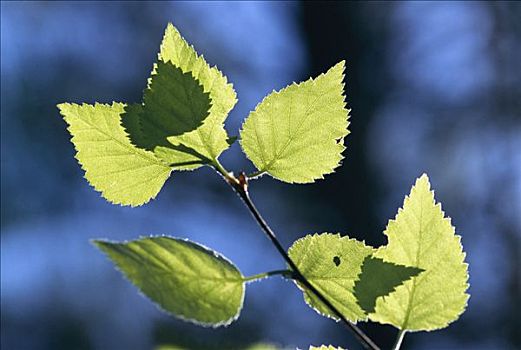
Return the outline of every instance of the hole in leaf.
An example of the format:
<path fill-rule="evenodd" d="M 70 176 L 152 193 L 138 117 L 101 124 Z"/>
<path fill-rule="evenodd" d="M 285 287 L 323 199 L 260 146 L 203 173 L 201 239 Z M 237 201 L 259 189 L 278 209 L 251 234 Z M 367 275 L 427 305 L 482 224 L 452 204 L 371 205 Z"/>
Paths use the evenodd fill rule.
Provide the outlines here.
<path fill-rule="evenodd" d="M 334 256 L 333 259 L 334 264 L 337 266 L 339 266 L 341 262 L 341 260 L 339 256 Z"/>

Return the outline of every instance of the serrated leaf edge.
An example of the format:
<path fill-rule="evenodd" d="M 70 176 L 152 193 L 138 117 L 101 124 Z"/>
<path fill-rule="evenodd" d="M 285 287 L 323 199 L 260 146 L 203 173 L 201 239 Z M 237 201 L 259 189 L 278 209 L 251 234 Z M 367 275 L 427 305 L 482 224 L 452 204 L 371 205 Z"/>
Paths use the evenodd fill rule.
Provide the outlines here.
<path fill-rule="evenodd" d="M 298 82 L 293 81 L 292 83 L 278 90 L 273 89 L 271 92 L 264 96 L 262 100 L 258 102 L 254 109 L 249 112 L 247 117 L 243 121 L 241 125 L 239 135 L 242 136 L 242 134 L 246 121 L 251 114 L 256 112 L 265 101 L 273 96 L 278 96 L 290 89 L 298 88 L 305 84 L 311 83 L 315 85 L 317 80 L 325 76 L 339 65 L 342 65 L 341 79 L 340 83 L 342 92 L 343 102 L 343 109 L 346 113 L 346 124 L 345 128 L 346 132 L 344 136 L 340 138 L 338 143 L 342 145 L 342 149 L 339 153 L 339 159 L 337 165 L 315 178 L 311 179 L 311 181 L 290 181 L 282 180 L 270 173 L 269 169 L 264 168 L 266 163 L 262 169 L 258 168 L 256 164 L 250 159 L 244 149 L 242 142 L 242 137 L 238 137 L 241 150 L 244 154 L 253 164 L 259 173 L 267 173 L 272 177 L 280 181 L 291 184 L 308 184 L 316 182 L 316 180 L 323 180 L 325 176 L 334 173 L 336 169 L 340 167 L 345 157 L 343 153 L 347 149 L 344 143 L 344 139 L 351 133 L 349 129 L 351 109 L 347 108 L 347 104 L 345 90 L 345 60 L 342 60 L 324 72 L 315 77 L 311 77 L 304 81 Z M 277 161 L 274 159 L 273 163 Z"/>
<path fill-rule="evenodd" d="M 210 112 L 214 104 L 209 91 L 203 93 L 208 96 L 210 103 L 208 114 L 203 121 L 196 129 L 183 133 L 182 135 L 193 133 L 197 133 L 198 137 L 208 153 L 210 153 L 213 159 L 211 160 L 216 160 L 219 156 L 215 156 L 205 140 L 201 134 L 199 129 L 207 123 Z M 165 64 L 169 64 L 181 70 L 183 74 L 190 74 L 192 77 L 202 89 L 204 92 L 204 87 L 200 80 L 194 76 L 194 70 L 186 71 L 171 61 L 166 61 L 162 60 L 158 52 L 159 60 Z M 171 166 L 165 162 L 164 163 L 175 171 L 193 171 L 205 165 L 210 165 L 201 160 L 201 164 L 196 166 L 179 168 L 180 167 Z M 148 90 L 150 90 L 150 87 L 153 76 L 157 75 L 156 69 L 158 63 L 154 63 L 152 71 L 147 81 L 147 87 L 143 90 L 143 97 Z M 181 142 L 177 140 L 174 142 L 168 135 L 167 141 L 174 146 L 182 145 L 188 147 Z M 142 118 L 138 118 L 138 122 L 139 128 L 142 134 L 145 135 L 142 122 Z M 225 79 L 227 84 L 233 87 L 231 83 L 227 83 L 226 77 L 215 67 L 210 67 L 206 62 L 206 64 L 210 69 L 215 68 Z M 144 98 L 140 104 L 143 108 L 145 107 Z M 197 57 L 199 57 L 193 46 L 190 46 L 194 51 Z M 220 124 L 224 129 L 224 121 Z M 235 103 L 237 102 L 237 98 L 235 96 Z M 226 119 L 227 115 L 223 118 Z M 180 134 L 175 137 L 181 136 Z"/>
<path fill-rule="evenodd" d="M 152 200 L 156 198 L 162 188 L 162 187 L 153 195 L 145 201 L 140 203 L 134 203 L 126 204 L 120 201 L 112 200 L 105 197 L 104 191 L 90 181 L 88 173 L 90 173 L 79 158 L 78 154 L 80 152 L 73 141 L 76 137 L 71 130 L 72 126 L 67 119 L 69 118 L 63 112 L 60 106 L 67 105 L 72 105 L 80 107 L 90 107 L 95 108 L 97 105 L 114 107 L 117 103 L 124 108 L 128 105 L 125 103 L 113 101 L 110 103 L 101 103 L 95 102 L 94 104 L 82 103 L 81 104 L 64 102 L 57 105 L 63 118 L 67 125 L 67 130 L 71 136 L 68 140 L 73 144 L 75 152 L 74 156 L 83 171 L 83 177 L 87 182 L 96 192 L 100 193 L 103 198 L 112 204 L 123 206 L 137 207 L 148 203 Z M 133 144 L 126 129 L 121 125 L 121 114 L 120 116 L 119 125 L 120 125 L 130 145 L 146 153 L 146 158 L 140 153 L 135 153 L 140 156 L 153 161 L 158 165 L 169 167 L 151 152 L 141 149 Z M 168 172 L 172 172 L 172 168 L 168 168 Z M 130 148 L 126 145 L 122 144 L 126 148 Z M 114 140 L 121 144 L 118 140 L 114 139 Z M 97 130 L 104 134 L 106 133 Z M 170 173 L 167 179 L 170 177 Z"/>
<path fill-rule="evenodd" d="M 429 177 L 426 173 L 422 173 L 422 175 L 417 178 L 411 190 L 418 185 L 420 181 L 427 181 L 428 191 L 432 196 L 433 199 L 431 204 L 435 206 L 439 206 L 440 211 L 444 221 L 446 220 L 450 225 L 455 237 L 458 241 L 461 252 L 462 263 L 466 270 L 466 281 L 465 285 L 466 289 L 464 293 L 466 300 L 461 312 L 452 320 L 442 326 L 429 329 L 404 329 L 408 332 L 418 332 L 422 331 L 429 332 L 446 328 L 452 323 L 456 322 L 466 310 L 468 306 L 468 300 L 470 299 L 470 295 L 467 290 L 470 286 L 469 281 L 469 274 L 468 270 L 469 264 L 465 261 L 466 253 L 463 249 L 463 246 L 461 242 L 462 238 L 461 235 L 456 234 L 456 228 L 452 225 L 451 218 L 443 211 L 441 202 L 436 202 L 435 192 L 432 188 Z M 396 222 L 399 214 L 401 213 L 406 202 L 410 197 L 410 193 L 405 196 L 402 204 L 394 218 L 390 219 L 383 233 L 388 240 L 387 230 L 391 221 Z M 382 324 L 388 324 L 394 327 L 397 327 L 389 323 L 385 323 L 378 320 L 373 320 L 370 316 L 376 313 L 372 313 L 368 315 L 370 320 Z M 384 296 L 380 296 L 377 300 L 381 298 L 384 303 L 387 298 L 392 296 L 395 291 Z M 387 244 L 378 248 L 377 251 L 384 250 L 387 246 L 389 242 Z M 419 277 L 420 275 L 408 279 L 415 281 L 415 278 Z M 394 263 L 382 258 L 381 259 L 388 263 Z M 399 328 L 398 329 L 404 330 L 403 325 Z M 420 268 L 421 267 L 413 266 L 412 267 Z M 428 270 L 424 270 L 423 272 L 428 272 Z M 410 308 L 407 313 L 410 314 Z"/>
<path fill-rule="evenodd" d="M 186 43 L 189 48 L 193 50 L 195 56 L 195 60 L 200 58 L 208 69 L 217 73 L 223 78 L 224 84 L 228 86 L 233 93 L 233 102 L 230 106 L 229 111 L 223 112 L 222 121 L 219 122 L 219 126 L 221 126 L 225 132 L 227 137 L 229 137 L 225 127 L 225 121 L 230 113 L 233 109 L 238 101 L 236 92 L 233 86 L 233 83 L 229 82 L 227 76 L 218 69 L 216 65 L 211 66 L 205 58 L 203 54 L 199 54 L 192 44 L 187 40 L 184 37 L 180 32 L 173 24 L 172 22 L 169 22 L 163 36 L 160 46 L 160 50 L 157 55 L 158 59 L 164 62 L 169 62 L 176 66 L 173 62 L 169 61 L 165 61 L 161 56 L 162 48 L 169 31 L 173 31 L 180 39 Z M 220 154 L 216 155 L 211 150 L 198 131 L 199 138 L 200 137 L 202 142 L 214 161 L 217 160 Z M 211 108 L 210 106 L 209 113 L 208 118 L 211 114 Z M 185 70 L 178 66 L 185 74 Z M 193 77 L 193 70 L 189 71 Z M 206 91 L 204 92 L 210 93 L 210 91 Z M 210 105 L 213 106 L 213 101 Z M 210 98 L 212 102 L 213 100 Z"/>

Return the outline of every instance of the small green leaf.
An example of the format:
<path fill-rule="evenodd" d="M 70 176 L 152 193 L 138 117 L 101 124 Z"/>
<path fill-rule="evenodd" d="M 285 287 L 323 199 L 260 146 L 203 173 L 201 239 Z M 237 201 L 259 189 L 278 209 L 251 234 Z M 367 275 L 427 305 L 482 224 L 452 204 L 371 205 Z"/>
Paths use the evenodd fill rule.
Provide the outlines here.
<path fill-rule="evenodd" d="M 170 175 L 171 169 L 165 164 L 155 157 L 153 153 L 138 148 L 131 144 L 127 134 L 121 125 L 121 116 L 124 112 L 125 105 L 121 103 L 86 105 L 81 105 L 64 103 L 57 106 L 68 125 L 68 129 L 72 136 L 71 140 L 77 151 L 76 157 L 85 171 L 85 177 L 96 190 L 101 192 L 103 197 L 114 204 L 118 204 L 135 206 L 144 204 L 156 196 Z"/>
<path fill-rule="evenodd" d="M 238 269 L 224 257 L 209 249 L 196 243 L 185 240 L 163 236 L 161 237 L 151 237 L 123 243 L 118 243 L 103 241 L 94 241 L 97 247 L 106 253 L 129 280 L 135 285 L 148 297 L 164 310 L 178 317 L 202 325 L 215 327 L 229 324 L 238 317 L 243 303 L 245 289 L 242 275 Z"/>
<path fill-rule="evenodd" d="M 355 282 L 354 293 L 357 299 L 358 303 L 366 313 L 373 313 L 377 298 L 388 295 L 404 282 L 412 277 L 416 276 L 424 270 L 413 267 L 408 267 L 386 262 L 381 259 L 368 256 L 363 262 L 359 279 Z"/>
<path fill-rule="evenodd" d="M 348 133 L 348 123 L 349 111 L 345 109 L 343 90 L 343 82 L 344 60 L 333 67 L 326 73 L 302 83 L 290 85 L 278 92 L 274 92 L 266 97 L 247 118 L 242 127 L 240 143 L 244 151 L 260 172 L 265 172 L 282 181 L 292 183 L 311 183 L 334 171 L 340 164 L 344 148 L 343 139 Z"/>
<path fill-rule="evenodd" d="M 148 87 L 154 89 L 154 74 L 162 76 L 161 69 L 156 69 L 163 64 L 170 64 L 178 68 L 185 74 L 191 74 L 196 81 L 202 85 L 204 93 L 209 95 L 211 103 L 207 118 L 195 120 L 203 124 L 192 130 L 176 135 L 170 135 L 167 139 L 173 146 L 181 146 L 181 149 L 174 149 L 170 147 L 159 147 L 155 153 L 168 164 L 201 160 L 214 160 L 225 150 L 229 148 L 228 137 L 223 124 L 227 116 L 237 101 L 235 92 L 232 85 L 228 83 L 226 77 L 215 67 L 210 67 L 203 57 L 198 55 L 192 46 L 188 44 L 172 24 L 168 24 L 161 46 L 158 67 L 155 68 Z M 154 108 L 155 101 L 146 102 L 149 91 L 145 91 L 145 109 Z M 169 79 L 160 88 L 167 88 L 171 83 Z M 192 169 L 202 165 L 198 164 L 187 168 Z M 162 100 L 162 93 L 156 96 Z M 144 118 L 149 118 L 145 113 Z M 192 123 L 192 127 L 198 123 Z"/>
<path fill-rule="evenodd" d="M 296 241 L 290 248 L 288 252 L 290 257 L 307 280 L 333 304 L 345 317 L 354 322 L 366 319 L 366 315 L 357 302 L 353 289 L 361 269 L 362 264 L 365 258 L 373 253 L 373 249 L 362 242 L 335 234 L 324 233 L 306 236 Z M 304 292 L 305 301 L 320 314 L 329 317 L 336 319 L 333 313 L 311 293 L 297 283 Z"/>
<path fill-rule="evenodd" d="M 425 271 L 400 286 L 388 296 L 377 299 L 374 313 L 369 315 L 370 319 L 381 323 L 395 325 L 398 329 L 417 331 L 443 328 L 459 317 L 465 309 L 469 295 L 465 293 L 468 287 L 468 273 L 459 236 L 455 235 L 455 231 L 449 219 L 445 218 L 440 204 L 435 203 L 434 194 L 430 189 L 429 178 L 424 174 L 416 182 L 394 220 L 390 220 L 385 232 L 389 241 L 387 245 L 379 249 L 374 255 L 388 262 L 417 267 Z"/>

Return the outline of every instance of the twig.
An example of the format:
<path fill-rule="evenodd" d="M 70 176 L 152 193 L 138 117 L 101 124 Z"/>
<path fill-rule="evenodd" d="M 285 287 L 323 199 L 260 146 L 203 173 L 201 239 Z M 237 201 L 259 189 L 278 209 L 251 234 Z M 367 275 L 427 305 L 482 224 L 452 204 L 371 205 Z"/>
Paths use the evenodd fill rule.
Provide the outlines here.
<path fill-rule="evenodd" d="M 266 222 L 261 215 L 250 198 L 248 190 L 248 181 L 246 176 L 243 172 L 237 178 L 225 170 L 223 166 L 217 162 L 215 169 L 224 177 L 227 182 L 235 191 L 243 201 L 258 224 L 271 241 L 281 256 L 282 256 L 293 272 L 295 279 L 303 285 L 310 291 L 346 325 L 349 330 L 353 332 L 358 339 L 366 349 L 377 350 L 381 350 L 362 330 L 352 323 L 320 292 L 305 278 L 296 265 L 288 255 L 273 231 Z"/>

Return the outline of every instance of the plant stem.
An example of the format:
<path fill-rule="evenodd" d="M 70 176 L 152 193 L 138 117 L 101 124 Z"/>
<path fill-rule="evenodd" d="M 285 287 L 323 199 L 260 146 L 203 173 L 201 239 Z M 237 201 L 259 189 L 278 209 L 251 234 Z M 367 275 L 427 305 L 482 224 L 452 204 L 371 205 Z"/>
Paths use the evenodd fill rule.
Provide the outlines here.
<path fill-rule="evenodd" d="M 287 270 L 279 270 L 271 271 L 254 275 L 246 277 L 242 280 L 245 282 L 251 282 L 266 278 L 270 276 L 279 275 L 284 276 L 282 277 L 287 277 L 291 278 L 293 272 L 290 270 L 285 269 Z"/>
<path fill-rule="evenodd" d="M 305 278 L 296 265 L 288 255 L 273 231 L 266 222 L 261 215 L 250 198 L 248 190 L 248 181 L 246 175 L 243 173 L 240 174 L 238 179 L 224 169 L 224 167 L 216 160 L 215 168 L 225 179 L 228 183 L 235 191 L 243 201 L 263 231 L 271 241 L 281 256 L 282 256 L 293 272 L 294 278 L 310 291 L 338 318 L 346 325 L 348 329 L 354 333 L 357 338 L 365 348 L 373 350 L 381 350 L 362 330 L 352 323 L 320 292 Z"/>
<path fill-rule="evenodd" d="M 293 271 L 296 279 L 310 291 L 329 309 L 340 319 L 345 323 L 350 330 L 354 332 L 355 335 L 358 339 L 367 349 L 378 350 L 378 346 L 356 326 L 346 319 L 344 315 L 310 283 L 302 274 L 296 265 L 288 255 L 274 233 L 257 210 L 252 201 L 246 188 L 245 187 L 241 187 L 236 189 L 238 194 L 244 202 L 259 225 L 263 230 L 281 255 Z"/>
<path fill-rule="evenodd" d="M 407 330 L 400 330 L 398 334 L 395 342 L 393 346 L 392 350 L 399 350 L 403 341 L 406 331 Z"/>
<path fill-rule="evenodd" d="M 219 174 L 223 176 L 223 177 L 232 187 L 236 185 L 239 185 L 239 180 L 231 173 L 226 170 L 219 161 L 218 159 L 214 159 L 212 163 L 212 165 Z"/>

